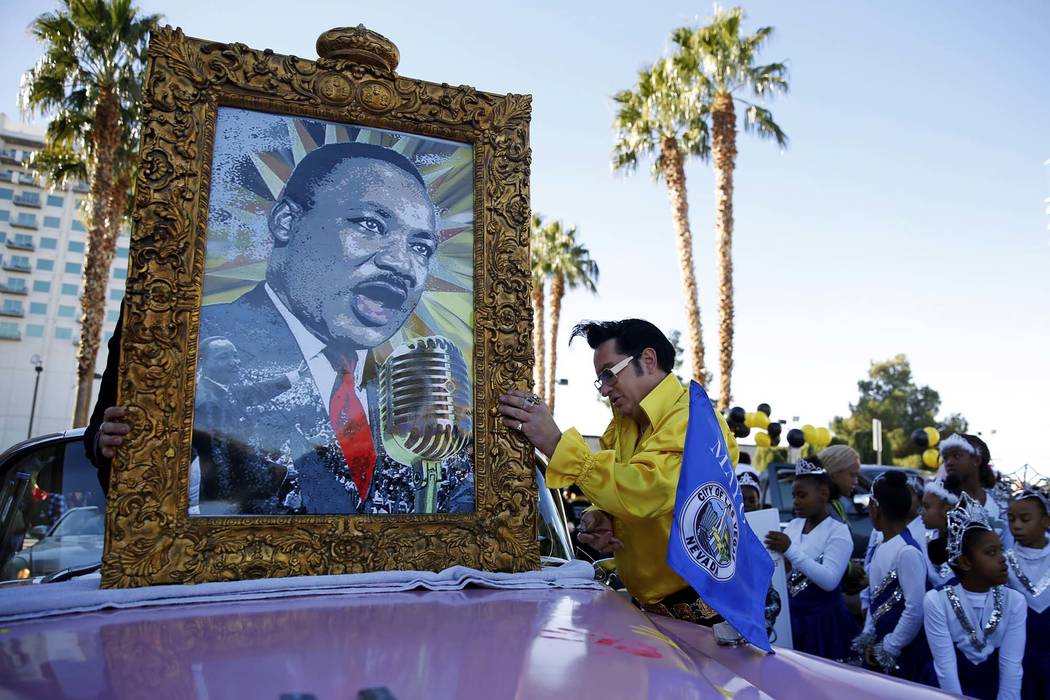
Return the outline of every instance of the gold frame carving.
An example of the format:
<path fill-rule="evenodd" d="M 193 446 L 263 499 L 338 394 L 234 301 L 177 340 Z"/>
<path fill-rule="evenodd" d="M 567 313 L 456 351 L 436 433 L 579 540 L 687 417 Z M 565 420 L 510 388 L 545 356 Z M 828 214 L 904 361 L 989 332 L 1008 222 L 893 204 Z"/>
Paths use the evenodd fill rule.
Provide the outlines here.
<path fill-rule="evenodd" d="M 102 587 L 111 587 L 390 570 L 439 570 L 454 564 L 506 572 L 538 569 L 537 505 L 532 448 L 502 427 L 495 409 L 500 392 L 530 385 L 532 372 L 529 242 L 530 95 L 496 94 L 406 78 L 395 73 L 398 49 L 382 36 L 361 27 L 331 30 L 318 39 L 318 61 L 188 37 L 179 29 L 165 27 L 152 34 L 144 93 L 144 119 L 134 202 L 130 269 L 125 298 L 118 404 L 128 407 L 133 431 L 113 462 L 102 567 Z M 474 311 L 474 424 L 476 511 L 470 514 L 216 517 L 189 517 L 185 504 L 191 448 L 195 380 L 214 132 L 220 105 L 351 123 L 471 143 L 474 147 Z"/>

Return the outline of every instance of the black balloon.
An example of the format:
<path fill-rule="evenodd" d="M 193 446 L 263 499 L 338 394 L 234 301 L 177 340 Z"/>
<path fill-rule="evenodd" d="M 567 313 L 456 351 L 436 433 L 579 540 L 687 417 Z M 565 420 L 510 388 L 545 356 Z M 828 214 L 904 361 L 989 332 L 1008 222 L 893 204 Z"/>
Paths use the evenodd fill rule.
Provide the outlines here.
<path fill-rule="evenodd" d="M 730 426 L 739 425 L 743 425 L 746 418 L 746 412 L 744 408 L 738 406 L 730 409 L 727 421 Z"/>
<path fill-rule="evenodd" d="M 779 431 L 774 435 L 770 433 L 770 446 L 774 447 L 778 446 L 780 442 L 780 436 Z"/>
<path fill-rule="evenodd" d="M 911 436 L 912 442 L 921 449 L 926 450 L 929 446 L 929 436 L 922 428 L 914 430 Z"/>
<path fill-rule="evenodd" d="M 771 417 L 771 409 L 769 404 L 766 403 L 762 403 L 757 406 L 757 411 L 765 414 L 767 417 Z"/>
<path fill-rule="evenodd" d="M 782 424 L 778 422 L 770 422 L 767 428 L 767 431 L 772 439 L 775 435 L 778 439 L 781 434 L 782 430 Z"/>
<path fill-rule="evenodd" d="M 789 431 L 786 436 L 788 444 L 792 447 L 799 448 L 805 444 L 805 437 L 802 431 L 796 428 Z"/>
<path fill-rule="evenodd" d="M 748 436 L 751 432 L 751 428 L 743 424 L 739 424 L 732 427 L 735 437 L 740 438 L 744 438 Z"/>

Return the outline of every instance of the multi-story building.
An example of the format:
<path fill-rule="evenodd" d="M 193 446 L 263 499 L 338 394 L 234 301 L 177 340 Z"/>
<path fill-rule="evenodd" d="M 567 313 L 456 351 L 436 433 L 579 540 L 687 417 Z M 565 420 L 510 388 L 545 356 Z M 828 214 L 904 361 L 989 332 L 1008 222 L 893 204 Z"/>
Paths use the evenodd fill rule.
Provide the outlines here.
<path fill-rule="evenodd" d="M 32 154 L 43 145 L 43 128 L 18 123 L 0 112 L 0 388 L 0 450 L 26 438 L 31 429 L 33 436 L 72 428 L 73 406 L 76 389 L 76 356 L 79 339 L 80 298 L 84 260 L 86 230 L 83 221 L 83 203 L 88 188 L 82 184 L 55 190 L 35 176 L 26 163 Z M 128 265 L 128 235 L 121 234 L 107 292 L 107 307 L 96 373 L 101 374 L 107 355 L 106 344 L 117 321 Z M 36 390 L 35 412 L 33 399 Z"/>

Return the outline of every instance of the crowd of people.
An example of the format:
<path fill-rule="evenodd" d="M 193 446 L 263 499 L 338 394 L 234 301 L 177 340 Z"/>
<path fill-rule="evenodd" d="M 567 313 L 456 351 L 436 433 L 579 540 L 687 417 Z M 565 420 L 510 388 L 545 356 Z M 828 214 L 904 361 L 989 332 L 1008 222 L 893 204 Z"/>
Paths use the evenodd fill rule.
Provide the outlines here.
<path fill-rule="evenodd" d="M 958 434 L 941 441 L 942 468 L 934 479 L 910 478 L 904 470 L 889 469 L 872 482 L 868 509 L 873 529 L 863 559 L 851 560 L 854 544 L 847 513 L 860 470 L 859 455 L 842 444 L 797 461 L 792 488 L 795 516 L 783 529 L 764 534 L 766 548 L 785 557 L 794 649 L 949 691 L 994 700 L 1050 698 L 1050 541 L 1050 494 L 1037 484 L 1009 485 L 992 470 L 989 448 L 978 436 Z M 501 396 L 500 412 L 507 427 L 521 434 L 549 459 L 546 483 L 573 495 L 577 504 L 586 503 L 575 530 L 580 544 L 597 554 L 615 557 L 617 572 L 632 600 L 645 611 L 708 625 L 721 619 L 665 561 L 689 414 L 689 393 L 673 375 L 674 349 L 660 330 L 644 319 L 579 323 L 571 337 L 583 336 L 594 351 L 595 387 L 612 404 L 613 418 L 594 451 L 574 428 L 562 432 L 543 403 L 527 392 L 511 391 Z M 758 472 L 746 464 L 736 468 L 745 510 L 762 509 Z M 737 465 L 741 452 L 722 416 L 716 413 L 731 460 Z M 858 594 L 861 614 L 856 616 L 847 603 L 847 592 Z"/>
<path fill-rule="evenodd" d="M 873 530 L 863 562 L 862 623 L 849 613 L 843 588 L 851 574 L 849 521 L 833 506 L 841 494 L 822 455 L 798 460 L 793 487 L 796 517 L 782 532 L 769 532 L 766 546 L 784 555 L 788 563 L 793 648 L 972 697 L 1040 699 L 1050 697 L 1050 644 L 1047 637 L 1050 573 L 1050 494 L 1037 484 L 1008 484 L 992 471 L 988 446 L 976 435 L 949 436 L 941 445 L 942 471 L 929 481 L 909 476 L 902 470 L 888 470 L 871 483 L 869 509 Z M 760 508 L 757 472 L 743 465 L 737 470 L 746 503 Z M 845 446 L 826 449 L 828 463 L 841 463 L 844 453 L 859 467 L 859 457 Z"/>

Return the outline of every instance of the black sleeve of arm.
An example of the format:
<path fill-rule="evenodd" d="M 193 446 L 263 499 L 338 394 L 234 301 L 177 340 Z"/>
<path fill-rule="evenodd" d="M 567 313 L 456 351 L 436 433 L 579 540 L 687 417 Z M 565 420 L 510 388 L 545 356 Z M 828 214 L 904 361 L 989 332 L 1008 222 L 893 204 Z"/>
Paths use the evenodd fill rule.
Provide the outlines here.
<path fill-rule="evenodd" d="M 120 355 L 120 347 L 124 309 L 124 303 L 122 299 L 120 310 L 120 316 L 108 345 L 108 355 L 97 398 L 90 420 L 84 435 L 84 443 L 87 456 L 98 471 L 98 478 L 104 492 L 108 492 L 111 461 L 95 451 L 96 438 L 103 420 L 103 416 L 106 409 L 116 404 L 117 384 Z"/>

